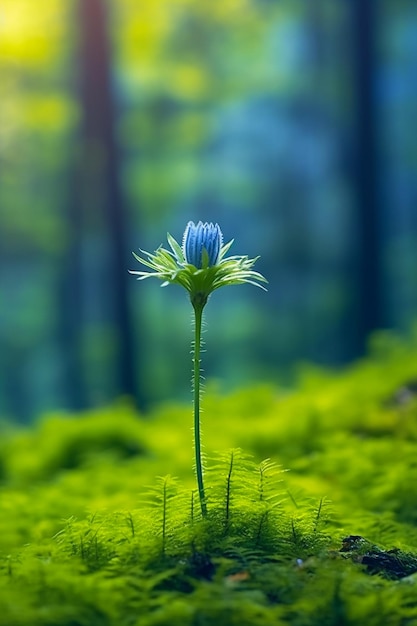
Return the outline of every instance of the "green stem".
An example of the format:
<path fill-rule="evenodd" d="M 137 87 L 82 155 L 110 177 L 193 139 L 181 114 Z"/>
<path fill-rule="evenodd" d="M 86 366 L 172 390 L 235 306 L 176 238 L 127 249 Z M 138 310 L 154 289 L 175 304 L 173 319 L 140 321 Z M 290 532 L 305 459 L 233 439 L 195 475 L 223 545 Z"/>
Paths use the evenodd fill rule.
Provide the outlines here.
<path fill-rule="evenodd" d="M 205 498 L 201 452 L 200 423 L 200 359 L 201 341 L 202 321 L 204 304 L 198 303 L 193 304 L 195 316 L 195 331 L 194 354 L 193 362 L 194 366 L 194 432 L 195 454 L 196 474 L 201 510 L 204 518 L 207 514 L 207 507 Z"/>
<path fill-rule="evenodd" d="M 163 485 L 163 507 L 162 530 L 162 551 L 163 555 L 165 553 L 166 531 L 166 526 L 167 504 L 167 478 L 165 477 Z"/>

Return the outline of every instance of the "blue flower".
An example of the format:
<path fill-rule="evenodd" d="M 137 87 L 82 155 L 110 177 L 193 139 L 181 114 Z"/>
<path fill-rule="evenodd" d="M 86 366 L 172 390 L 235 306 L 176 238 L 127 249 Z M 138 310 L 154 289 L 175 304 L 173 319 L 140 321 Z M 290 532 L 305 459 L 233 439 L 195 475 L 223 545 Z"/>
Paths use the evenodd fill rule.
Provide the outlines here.
<path fill-rule="evenodd" d="M 193 221 L 189 221 L 184 232 L 182 250 L 187 263 L 194 266 L 198 269 L 215 266 L 219 262 L 220 253 L 223 243 L 223 236 L 220 227 L 216 224 L 199 221 L 196 225 Z"/>
<path fill-rule="evenodd" d="M 258 257 L 251 259 L 244 255 L 225 256 L 233 244 L 233 240 L 223 245 L 223 237 L 220 227 L 216 224 L 198 221 L 197 225 L 193 222 L 188 222 L 184 234 L 182 247 L 168 232 L 167 237 L 171 251 L 161 246 L 152 254 L 142 250 L 144 257 L 133 254 L 137 261 L 149 268 L 151 271 L 129 271 L 141 280 L 151 277 L 155 277 L 163 281 L 162 286 L 170 284 L 178 284 L 184 287 L 189 293 L 193 306 L 203 307 L 211 293 L 215 290 L 226 285 L 245 284 L 251 284 L 264 289 L 263 283 L 268 281 L 258 272 L 254 271 L 253 267 Z"/>

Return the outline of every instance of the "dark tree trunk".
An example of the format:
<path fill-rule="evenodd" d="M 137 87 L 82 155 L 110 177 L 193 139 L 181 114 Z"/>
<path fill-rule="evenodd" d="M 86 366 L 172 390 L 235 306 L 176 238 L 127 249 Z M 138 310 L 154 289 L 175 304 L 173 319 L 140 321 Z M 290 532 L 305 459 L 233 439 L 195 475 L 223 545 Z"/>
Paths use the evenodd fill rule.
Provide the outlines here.
<path fill-rule="evenodd" d="M 126 216 L 119 178 L 120 162 L 115 133 L 115 113 L 111 81 L 110 60 L 111 55 L 108 32 L 108 18 L 106 4 L 103 0 L 79 0 L 78 15 L 80 34 L 79 76 L 82 111 L 82 130 L 80 164 L 83 181 L 82 187 L 84 220 L 104 223 L 104 230 L 109 249 L 102 278 L 108 286 L 106 304 L 116 326 L 118 346 L 116 369 L 119 379 L 116 385 L 118 393 L 125 394 L 139 401 L 134 350 L 128 292 L 128 254 L 126 236 Z M 92 218 L 87 214 L 95 211 L 102 214 Z"/>
<path fill-rule="evenodd" d="M 377 189 L 378 156 L 377 139 L 378 116 L 375 85 L 377 65 L 376 56 L 377 7 L 378 3 L 373 0 L 353 0 L 351 4 L 355 79 L 354 90 L 356 101 L 355 120 L 357 132 L 354 150 L 354 172 L 356 180 L 358 214 L 357 271 L 358 300 L 357 353 L 363 353 L 366 349 L 366 344 L 369 334 L 382 325 L 381 262 L 381 251 L 379 227 L 379 215 Z"/>
<path fill-rule="evenodd" d="M 64 372 L 63 389 L 66 407 L 72 411 L 79 411 L 88 407 L 88 396 L 84 372 L 82 354 L 83 304 L 82 293 L 82 235 L 83 231 L 80 199 L 78 193 L 77 174 L 71 172 L 67 193 L 68 201 L 68 225 L 68 247 L 65 260 L 59 277 L 58 296 L 59 318 L 57 326 L 57 334 L 58 344 L 63 351 Z"/>
<path fill-rule="evenodd" d="M 7 356 L 7 360 L 2 368 L 3 372 L 3 382 L 6 400 L 3 415 L 11 416 L 18 423 L 28 423 L 33 416 L 27 381 L 24 374 L 24 366 L 26 361 L 29 357 L 29 350 L 14 344 L 7 346 L 2 346 L 2 349 Z"/>

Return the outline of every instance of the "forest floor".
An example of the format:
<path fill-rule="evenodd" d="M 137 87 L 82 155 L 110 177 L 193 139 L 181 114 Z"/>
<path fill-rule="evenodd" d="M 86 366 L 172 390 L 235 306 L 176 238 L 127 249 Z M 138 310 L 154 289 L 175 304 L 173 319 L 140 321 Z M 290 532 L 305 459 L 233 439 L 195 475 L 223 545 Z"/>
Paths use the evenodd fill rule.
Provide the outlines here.
<path fill-rule="evenodd" d="M 0 626 L 247 626 L 288 625 L 417 626 L 417 334 L 404 341 L 383 333 L 375 338 L 368 357 L 339 373 L 305 367 L 300 373 L 297 387 L 291 391 L 267 384 L 222 395 L 209 385 L 204 398 L 203 429 L 208 515 L 203 519 L 194 482 L 191 415 L 189 406 L 165 405 L 146 416 L 139 416 L 127 402 L 76 416 L 50 415 L 23 430 L 4 425 L 5 435 L 0 442 Z"/>

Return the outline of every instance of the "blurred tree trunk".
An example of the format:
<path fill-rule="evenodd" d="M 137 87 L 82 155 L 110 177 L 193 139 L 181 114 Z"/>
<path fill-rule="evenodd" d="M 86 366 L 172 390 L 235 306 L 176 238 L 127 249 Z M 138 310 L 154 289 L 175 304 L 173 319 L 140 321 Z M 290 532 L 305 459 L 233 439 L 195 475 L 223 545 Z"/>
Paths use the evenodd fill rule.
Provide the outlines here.
<path fill-rule="evenodd" d="M 59 308 L 58 337 L 58 345 L 64 347 L 64 386 L 63 393 L 66 405 L 71 411 L 79 411 L 88 407 L 88 396 L 83 369 L 82 352 L 83 307 L 82 298 L 82 220 L 80 199 L 78 193 L 77 175 L 73 170 L 69 178 L 69 188 L 65 190 L 68 201 L 67 217 L 68 239 L 68 246 L 65 260 L 60 277 L 58 296 Z"/>
<path fill-rule="evenodd" d="M 382 264 L 379 225 L 379 215 L 377 182 L 378 164 L 377 136 L 378 114 L 375 85 L 377 68 L 376 51 L 377 11 L 378 3 L 373 0 L 354 0 L 351 4 L 355 79 L 354 90 L 356 99 L 355 105 L 356 142 L 354 153 L 354 173 L 356 181 L 358 213 L 357 271 L 358 299 L 357 353 L 365 352 L 368 335 L 382 325 Z"/>
<path fill-rule="evenodd" d="M 27 383 L 24 373 L 24 365 L 28 358 L 28 350 L 14 343 L 10 345 L 4 344 L 2 348 L 3 355 L 6 356 L 1 364 L 2 382 L 5 394 L 5 406 L 1 407 L 1 411 L 0 415 L 10 417 L 18 423 L 27 423 L 33 417 L 30 397 Z"/>
<path fill-rule="evenodd" d="M 100 228 L 98 224 L 104 225 L 104 235 L 108 248 L 105 252 L 106 259 L 100 277 L 106 290 L 105 306 L 113 317 L 117 338 L 116 370 L 118 378 L 115 385 L 116 393 L 128 395 L 141 403 L 139 396 L 128 293 L 128 254 L 126 236 L 126 217 L 119 177 L 120 167 L 119 153 L 115 135 L 115 114 L 111 81 L 111 55 L 108 31 L 108 17 L 106 3 L 102 0 L 79 0 L 77 17 L 79 28 L 79 81 L 82 116 L 80 166 L 82 177 L 82 207 L 84 227 L 89 223 L 93 241 L 100 239 Z M 92 217 L 94 213 L 100 214 Z"/>

